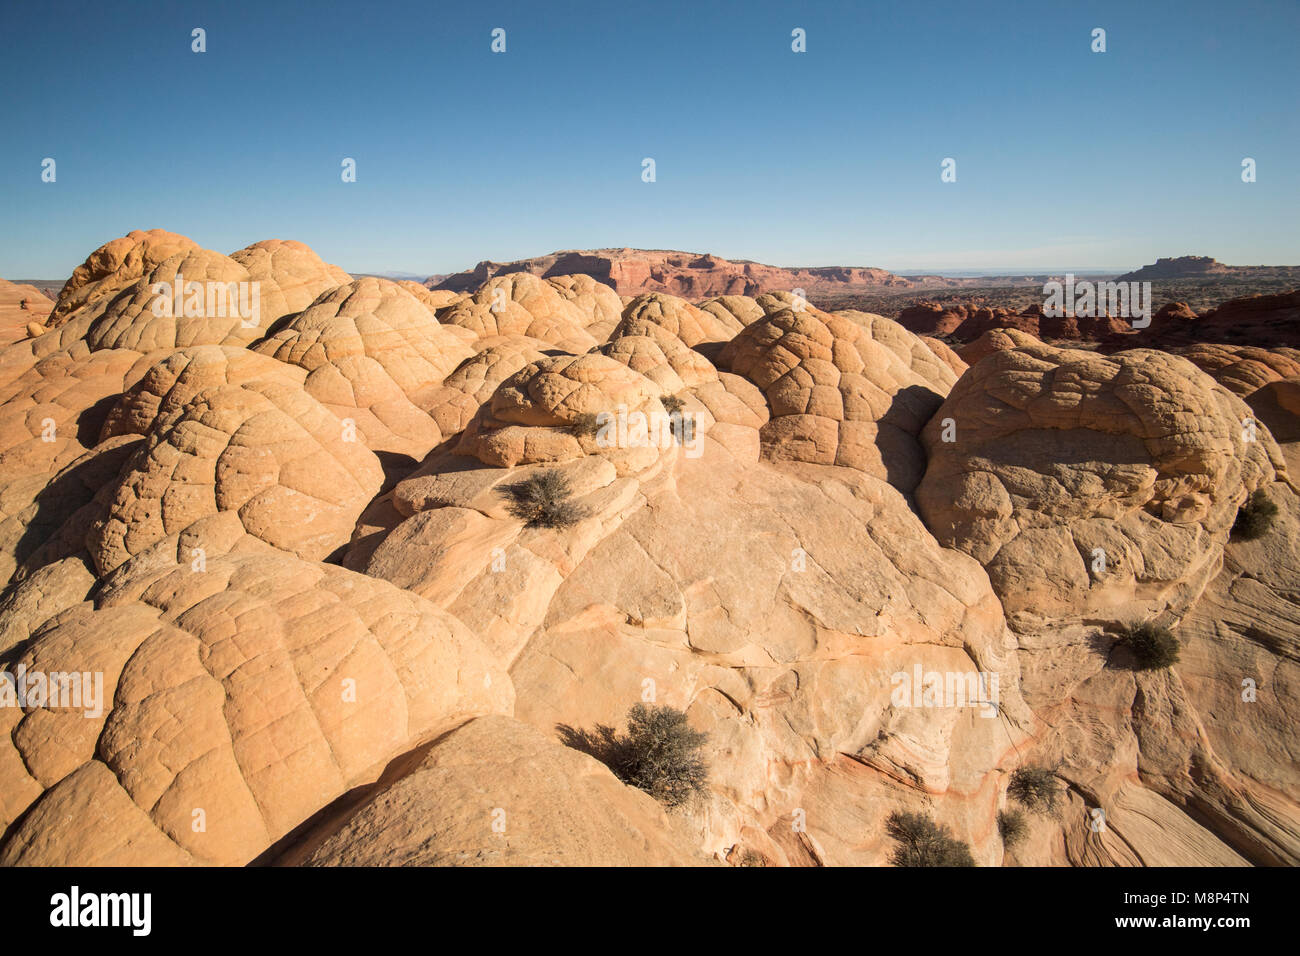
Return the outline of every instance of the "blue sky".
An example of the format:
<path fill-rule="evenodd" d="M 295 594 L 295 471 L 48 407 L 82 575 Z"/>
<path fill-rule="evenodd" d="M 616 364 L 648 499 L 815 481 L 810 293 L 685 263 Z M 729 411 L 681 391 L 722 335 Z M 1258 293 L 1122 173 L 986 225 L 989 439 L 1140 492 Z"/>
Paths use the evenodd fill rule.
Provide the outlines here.
<path fill-rule="evenodd" d="M 686 249 L 783 265 L 852 264 L 912 271 L 1137 267 L 1162 255 L 1203 254 L 1234 264 L 1300 264 L 1300 4 L 1296 0 L 1085 3 L 607 2 L 451 3 L 67 2 L 5 3 L 0 14 L 0 275 L 12 278 L 64 278 L 97 245 L 136 228 L 165 227 L 225 253 L 264 238 L 297 238 L 346 270 L 438 273 L 563 249 L 614 246 Z M 1242 157 L 1257 160 L 1257 183 L 1240 182 Z M 1106 28 L 1107 53 L 1090 52 L 1092 28 Z M 340 182 L 342 158 L 357 160 L 357 183 Z M 494 27 L 507 29 L 507 53 L 489 51 Z M 944 157 L 957 159 L 957 182 L 939 182 Z M 207 53 L 190 52 L 194 27 L 207 30 Z M 57 183 L 40 182 L 44 157 L 57 161 Z M 790 51 L 795 26 L 807 31 L 807 53 Z M 644 157 L 655 158 L 657 182 L 640 180 Z"/>

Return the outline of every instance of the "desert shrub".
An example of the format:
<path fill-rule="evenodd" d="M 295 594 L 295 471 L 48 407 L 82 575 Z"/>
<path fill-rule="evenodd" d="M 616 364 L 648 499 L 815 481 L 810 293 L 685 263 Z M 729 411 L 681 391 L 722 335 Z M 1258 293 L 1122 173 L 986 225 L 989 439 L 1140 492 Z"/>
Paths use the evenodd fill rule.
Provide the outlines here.
<path fill-rule="evenodd" d="M 1240 508 L 1232 528 L 1232 535 L 1243 540 L 1255 540 L 1266 534 L 1274 524 L 1278 513 L 1278 508 L 1262 490 L 1256 490 Z"/>
<path fill-rule="evenodd" d="M 742 867 L 766 867 L 768 864 L 766 857 L 754 850 L 746 848 L 739 856 L 735 865 Z"/>
<path fill-rule="evenodd" d="M 1026 817 L 1021 811 L 1013 810 L 1003 810 L 998 813 L 997 820 L 999 831 L 1005 847 L 1010 848 L 1022 841 L 1027 834 L 1028 828 Z"/>
<path fill-rule="evenodd" d="M 1028 766 L 1016 769 L 1012 774 L 1007 793 L 1027 808 L 1036 812 L 1045 813 L 1053 812 L 1058 808 L 1061 792 L 1057 785 L 1057 775 L 1051 768 Z"/>
<path fill-rule="evenodd" d="M 1169 667 L 1179 660 L 1179 645 L 1177 639 L 1168 628 L 1148 622 L 1131 625 L 1122 638 L 1123 643 L 1128 646 L 1135 659 L 1135 670 L 1155 670 Z"/>
<path fill-rule="evenodd" d="M 645 791 L 671 809 L 684 807 L 707 793 L 708 767 L 700 752 L 708 736 L 691 728 L 683 711 L 667 706 L 650 706 L 636 704 L 628 711 L 626 735 L 609 735 L 609 750 L 605 762 L 620 780 Z"/>
<path fill-rule="evenodd" d="M 695 420 L 693 416 L 684 411 L 686 403 L 684 399 L 678 395 L 661 396 L 661 402 L 673 423 L 673 429 L 674 441 L 679 444 L 686 444 L 693 441 L 695 432 Z"/>
<path fill-rule="evenodd" d="M 567 478 L 557 469 L 548 469 L 535 473 L 527 478 L 503 487 L 503 493 L 510 499 L 509 510 L 514 516 L 523 520 L 531 527 L 560 528 L 571 526 L 587 516 L 587 510 L 569 499 L 572 493 Z"/>
<path fill-rule="evenodd" d="M 973 867 L 975 864 L 968 845 L 952 837 L 947 827 L 938 824 L 925 814 L 905 812 L 893 812 L 886 821 L 886 832 L 900 844 L 892 853 L 890 860 L 896 867 Z"/>
<path fill-rule="evenodd" d="M 599 432 L 601 424 L 597 413 L 583 413 L 577 417 L 570 427 L 571 432 L 578 437 L 584 437 L 595 438 Z"/>

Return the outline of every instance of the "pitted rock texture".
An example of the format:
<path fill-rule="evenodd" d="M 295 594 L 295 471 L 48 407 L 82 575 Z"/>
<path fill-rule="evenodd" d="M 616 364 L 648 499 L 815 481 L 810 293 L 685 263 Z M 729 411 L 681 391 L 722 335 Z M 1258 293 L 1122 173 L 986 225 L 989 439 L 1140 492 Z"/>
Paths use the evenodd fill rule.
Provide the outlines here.
<path fill-rule="evenodd" d="M 306 390 L 342 420 L 351 424 L 369 448 L 421 458 L 445 437 L 428 409 L 434 401 L 434 391 L 459 364 L 473 354 L 462 338 L 441 325 L 426 306 L 397 284 L 369 276 L 341 286 L 321 296 L 304 311 L 281 322 L 266 339 L 255 346 L 257 352 L 307 370 Z"/>
<path fill-rule="evenodd" d="M 103 673 L 99 706 L 0 708 L 7 732 L 0 747 L 6 777 L 2 805 L 6 825 L 22 817 L 0 852 L 3 865 L 245 864 L 350 787 L 375 779 L 385 763 L 425 738 L 472 715 L 510 712 L 511 683 L 465 627 L 427 602 L 382 582 L 266 549 L 261 555 L 211 556 L 201 568 L 174 565 L 135 575 L 48 621 L 19 659 L 30 671 Z"/>
<path fill-rule="evenodd" d="M 562 350 L 576 353 L 585 352 L 598 343 L 585 326 L 598 320 L 588 318 L 571 289 L 561 289 L 549 282 L 526 273 L 515 273 L 492 279 L 472 295 L 438 311 L 439 322 L 468 329 L 480 338 L 505 335 L 524 336 L 544 341 Z"/>
<path fill-rule="evenodd" d="M 1030 333 L 1016 328 L 1000 328 L 989 329 L 973 341 L 959 348 L 956 353 L 967 366 L 973 365 L 986 356 L 994 352 L 1029 346 L 1038 346 L 1043 344 L 1039 339 Z"/>
<path fill-rule="evenodd" d="M 1286 469 L 1279 448 L 1244 403 L 1184 359 L 1155 351 L 1133 350 L 1110 357 L 1041 345 L 991 353 L 964 375 L 926 427 L 922 436 L 929 461 L 915 498 L 927 525 L 941 544 L 968 552 L 984 565 L 1010 616 L 1049 622 L 1101 617 L 1121 624 L 1167 612 L 1182 614 L 1217 571 L 1228 532 L 1245 497 Z"/>
<path fill-rule="evenodd" d="M 47 324 L 51 327 L 61 325 L 76 311 L 95 299 L 112 297 L 145 276 L 174 255 L 198 251 L 199 247 L 189 238 L 160 229 L 132 231 L 127 236 L 112 240 L 97 249 L 75 270 L 62 289 Z"/>
<path fill-rule="evenodd" d="M 951 827 L 981 865 L 1294 865 L 1300 858 L 1294 718 L 1300 525 L 1300 384 L 1290 352 L 1211 345 L 1170 353 L 1059 351 L 983 312 L 964 317 L 983 334 L 960 353 L 868 312 L 816 310 L 794 287 L 749 298 L 727 284 L 690 303 L 666 283 L 625 294 L 575 269 L 501 274 L 449 291 L 344 274 L 298 243 L 270 239 L 223 257 L 179 236 L 137 233 L 97 250 L 66 286 L 60 316 L 0 350 L 0 672 L 103 674 L 102 709 L 32 699 L 0 709 L 0 864 L 510 865 L 885 864 L 894 846 L 884 826 L 892 810 L 920 811 Z M 638 701 L 677 706 L 707 738 L 708 795 L 670 815 L 584 754 L 599 725 L 619 728 Z M 187 280 L 258 283 L 262 316 L 168 315 L 150 286 L 181 272 Z M 1031 816 L 1029 838 L 1009 852 L 997 832 L 1012 772 L 1029 764 L 1053 767 L 1063 792 L 1059 816 Z M 511 507 L 511 485 L 554 468 L 569 486 L 574 520 L 564 527 L 533 527 Z M 1170 669 L 1137 672 L 1121 629 L 1142 619 L 1172 627 L 1182 656 Z M 1278 505 L 1274 527 L 1252 542 L 1228 531 L 1252 491 Z M 1283 329 L 1289 297 L 1223 306 L 1223 329 L 1255 316 Z M 673 414 L 692 428 L 639 443 Z M 711 256 L 681 268 L 717 275 Z M 1202 324 L 1170 309 L 1169 328 Z"/>
<path fill-rule="evenodd" d="M 250 279 L 259 283 L 261 307 L 269 320 L 304 310 L 323 293 L 352 281 L 352 277 L 337 266 L 326 264 L 305 244 L 291 240 L 263 240 L 233 253 L 229 257 L 248 271 Z"/>
<path fill-rule="evenodd" d="M 925 461 L 917 436 L 957 379 L 951 367 L 911 333 L 884 317 L 854 312 L 828 314 L 797 302 L 798 312 L 773 295 L 764 306 L 770 314 L 746 327 L 722 349 L 719 365 L 754 382 L 767 397 L 771 418 L 762 431 L 763 453 L 771 458 L 839 465 L 884 478 L 908 492 L 922 476 Z"/>
<path fill-rule="evenodd" d="M 1282 347 L 1269 349 L 1255 347 L 1203 343 L 1180 349 L 1178 353 L 1211 375 L 1222 385 L 1243 398 L 1248 397 L 1261 388 L 1274 382 L 1290 379 L 1300 379 L 1300 349 Z"/>
<path fill-rule="evenodd" d="M 241 384 L 210 387 L 197 392 L 171 416 L 156 418 L 145 440 L 113 486 L 104 516 L 95 522 L 87 537 L 91 555 L 101 573 L 113 570 L 140 550 L 204 517 L 221 511 L 235 511 L 249 534 L 302 557 L 323 559 L 348 540 L 354 521 L 383 483 L 383 472 L 373 452 L 349 437 L 336 418 L 294 384 L 278 381 L 252 380 Z"/>
<path fill-rule="evenodd" d="M 571 460 L 586 454 L 601 454 L 615 461 L 621 473 L 643 469 L 677 447 L 654 427 L 651 414 L 666 422 L 668 414 L 658 399 L 659 391 L 651 379 L 595 351 L 581 356 L 542 357 L 509 377 L 494 392 L 491 401 L 465 431 L 456 449 L 459 454 L 475 457 L 487 464 L 501 467 Z M 601 430 L 586 434 L 575 429 L 583 416 L 601 416 Z M 622 426 L 624 437 L 618 434 L 620 418 L 628 423 Z"/>

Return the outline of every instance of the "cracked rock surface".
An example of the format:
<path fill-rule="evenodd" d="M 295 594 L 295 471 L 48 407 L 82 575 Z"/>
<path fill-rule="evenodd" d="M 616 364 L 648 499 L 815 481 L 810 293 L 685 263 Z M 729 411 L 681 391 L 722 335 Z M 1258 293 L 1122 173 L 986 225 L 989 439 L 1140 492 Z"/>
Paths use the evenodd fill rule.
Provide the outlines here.
<path fill-rule="evenodd" d="M 1017 329 L 991 329 L 960 352 L 873 313 L 824 311 L 787 291 L 686 301 L 663 290 L 627 297 L 586 275 L 494 274 L 455 292 L 343 273 L 297 241 L 264 240 L 227 256 L 158 229 L 107 242 L 73 273 L 52 310 L 0 351 L 0 661 L 7 674 L 87 675 L 76 701 L 43 693 L 0 707 L 0 863 L 11 865 L 704 865 L 884 865 L 894 847 L 884 823 L 893 810 L 922 811 L 953 830 L 981 865 L 1294 865 L 1300 858 L 1295 722 L 1300 634 L 1300 499 L 1290 477 L 1300 458 L 1300 369 L 1290 351 L 1198 344 L 1178 355 L 1146 349 L 1110 354 L 1057 348 Z M 633 703 L 672 705 L 706 736 L 707 796 L 670 813 L 576 744 L 602 726 L 619 728 Z M 159 313 L 152 285 L 180 273 L 195 281 L 260 283 L 262 318 Z M 998 834 L 1013 772 L 1047 766 L 1061 791 L 1055 814 L 1030 814 L 1028 839 L 1010 851 Z M 512 486 L 555 470 L 574 509 L 561 528 L 531 525 L 512 504 Z M 1146 620 L 1173 628 L 1181 656 L 1165 670 L 1138 671 L 1123 629 Z M 1254 541 L 1231 533 L 1240 505 L 1258 492 L 1278 507 L 1273 529 Z"/>

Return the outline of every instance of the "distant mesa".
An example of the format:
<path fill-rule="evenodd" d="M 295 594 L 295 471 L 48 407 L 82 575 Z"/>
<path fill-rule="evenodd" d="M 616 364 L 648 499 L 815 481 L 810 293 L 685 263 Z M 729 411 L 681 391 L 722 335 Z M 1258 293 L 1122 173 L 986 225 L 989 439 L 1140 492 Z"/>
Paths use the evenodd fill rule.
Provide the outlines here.
<path fill-rule="evenodd" d="M 1229 274 L 1233 267 L 1226 266 L 1210 256 L 1160 257 L 1156 262 L 1120 276 L 1117 281 L 1149 280 Z"/>
<path fill-rule="evenodd" d="M 828 267 L 784 268 L 743 260 L 728 260 L 714 255 L 677 251 L 626 249 L 569 250 L 512 262 L 481 261 L 473 270 L 450 275 L 429 277 L 425 283 L 429 288 L 463 292 L 472 291 L 498 275 L 525 272 L 544 278 L 565 275 L 586 275 L 613 288 L 621 295 L 633 296 L 648 292 L 661 292 L 692 299 L 724 295 L 754 295 L 764 292 L 800 288 L 810 293 L 864 289 L 896 288 L 902 290 L 919 286 L 927 277 L 906 278 L 879 268 L 832 266 Z"/>
<path fill-rule="evenodd" d="M 656 292 L 696 301 L 719 296 L 749 296 L 800 289 L 822 301 L 834 296 L 843 304 L 848 296 L 888 297 L 929 290 L 1036 288 L 1050 280 L 1062 280 L 1066 273 L 964 276 L 926 274 L 900 275 L 881 268 L 848 266 L 782 267 L 746 260 L 729 260 L 710 253 L 626 248 L 607 248 L 591 250 L 569 250 L 508 262 L 484 260 L 468 271 L 427 277 L 423 283 L 429 289 L 462 293 L 473 292 L 495 277 L 524 272 L 543 279 L 581 274 L 614 289 L 620 296 L 629 297 Z M 1152 264 L 1117 277 L 1117 281 L 1221 280 L 1238 283 L 1242 280 L 1267 280 L 1260 288 L 1241 291 L 1280 291 L 1280 281 L 1300 280 L 1300 266 L 1229 266 L 1207 256 L 1162 257 Z M 1110 274 L 1084 270 L 1074 272 L 1076 277 L 1108 278 Z M 878 311 L 883 303 L 872 302 L 867 306 Z"/>
<path fill-rule="evenodd" d="M 1186 256 L 1158 258 L 1156 262 L 1120 276 L 1115 281 L 1162 280 L 1205 277 L 1249 277 L 1271 275 L 1292 275 L 1300 277 L 1300 266 L 1232 266 L 1223 264 L 1210 256 Z"/>

